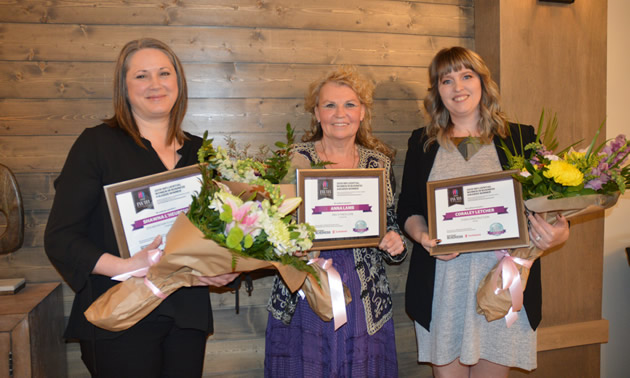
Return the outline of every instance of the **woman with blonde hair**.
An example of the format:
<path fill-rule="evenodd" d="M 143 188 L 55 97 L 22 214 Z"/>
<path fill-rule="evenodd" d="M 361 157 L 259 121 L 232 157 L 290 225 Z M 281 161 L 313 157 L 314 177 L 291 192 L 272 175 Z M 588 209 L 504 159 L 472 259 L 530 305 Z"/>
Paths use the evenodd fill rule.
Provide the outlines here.
<path fill-rule="evenodd" d="M 277 276 L 268 306 L 270 313 L 266 332 L 265 377 L 300 377 L 305 376 L 332 377 L 397 377 L 397 362 L 392 314 L 392 300 L 383 262 L 401 262 L 406 254 L 406 248 L 395 220 L 394 201 L 394 180 L 391 167 L 394 152 L 372 134 L 371 123 L 373 84 L 357 72 L 356 67 L 343 66 L 310 85 L 305 101 L 305 108 L 312 115 L 311 128 L 304 137 L 302 143 L 294 146 L 294 166 L 308 167 L 312 164 L 328 163 L 324 168 L 384 168 L 386 173 L 387 215 L 387 232 L 377 248 L 361 248 L 321 251 L 320 258 L 331 259 L 343 282 L 351 292 L 352 300 L 346 307 L 348 322 L 335 331 L 333 322 L 324 322 L 297 293 L 292 294 Z"/>

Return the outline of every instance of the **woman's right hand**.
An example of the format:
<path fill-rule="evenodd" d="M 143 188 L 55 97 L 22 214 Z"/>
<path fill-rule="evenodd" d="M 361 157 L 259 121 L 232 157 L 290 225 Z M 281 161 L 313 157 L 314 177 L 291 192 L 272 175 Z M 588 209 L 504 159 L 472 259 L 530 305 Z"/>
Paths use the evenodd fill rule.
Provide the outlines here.
<path fill-rule="evenodd" d="M 145 267 L 151 266 L 156 262 L 153 256 L 150 252 L 158 248 L 162 243 L 162 236 L 158 234 L 150 244 L 140 251 L 136 253 L 130 258 L 125 260 L 130 268 L 126 271 L 131 271 Z"/>
<path fill-rule="evenodd" d="M 103 253 L 97 262 L 92 271 L 93 274 L 99 274 L 109 277 L 113 277 L 125 273 L 131 272 L 152 265 L 152 261 L 149 252 L 159 247 L 162 242 L 162 236 L 158 235 L 147 247 L 136 253 L 130 258 L 126 259 L 107 253 Z"/>

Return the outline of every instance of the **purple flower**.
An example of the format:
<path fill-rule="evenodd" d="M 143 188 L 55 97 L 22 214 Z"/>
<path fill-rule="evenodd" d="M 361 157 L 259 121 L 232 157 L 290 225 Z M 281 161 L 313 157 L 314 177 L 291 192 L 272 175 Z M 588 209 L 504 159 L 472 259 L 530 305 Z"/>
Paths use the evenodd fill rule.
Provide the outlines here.
<path fill-rule="evenodd" d="M 584 186 L 585 188 L 589 188 L 595 190 L 600 190 L 602 187 L 604 183 L 600 177 L 596 178 L 587 182 Z"/>
<path fill-rule="evenodd" d="M 602 160 L 597 167 L 593 168 L 590 173 L 590 176 L 594 176 L 596 177 L 586 183 L 584 187 L 589 188 L 596 190 L 600 190 L 604 184 L 606 184 L 611 178 L 609 174 L 607 174 L 609 167 L 608 163 L 605 162 L 605 160 Z"/>

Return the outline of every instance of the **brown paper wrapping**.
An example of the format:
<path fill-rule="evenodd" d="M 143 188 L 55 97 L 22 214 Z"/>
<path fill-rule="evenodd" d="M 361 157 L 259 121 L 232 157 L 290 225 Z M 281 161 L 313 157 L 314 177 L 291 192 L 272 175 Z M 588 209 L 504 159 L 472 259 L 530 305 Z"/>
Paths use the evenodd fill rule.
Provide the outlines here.
<path fill-rule="evenodd" d="M 211 240 L 205 239 L 201 231 L 194 226 L 182 212 L 177 218 L 168 234 L 164 254 L 158 263 L 150 267 L 146 278 L 163 292 L 167 296 L 179 288 L 192 286 L 199 283 L 198 276 L 214 276 L 234 272 L 245 272 L 261 269 L 276 268 L 289 289 L 293 292 L 301 287 L 308 273 L 280 263 L 242 257 L 238 257 L 236 267 L 232 269 L 232 253 Z M 99 327 L 112 331 L 120 331 L 129 328 L 147 315 L 161 303 L 162 299 L 158 298 L 144 283 L 145 278 L 133 277 L 114 286 L 96 300 L 85 312 L 87 320 Z"/>
<path fill-rule="evenodd" d="M 302 289 L 311 308 L 322 320 L 329 321 L 333 319 L 333 314 L 331 294 L 327 272 L 317 264 L 312 264 L 319 278 L 319 284 L 316 278 L 309 274 L 303 284 Z M 351 293 L 344 283 L 343 285 L 345 305 L 347 306 L 352 300 Z"/>
<path fill-rule="evenodd" d="M 544 215 L 546 221 L 551 224 L 557 223 L 556 214 L 560 213 L 568 219 L 598 211 L 604 210 L 615 205 L 619 197 L 619 193 L 611 195 L 605 195 L 599 194 L 557 199 L 549 199 L 545 197 L 538 197 L 525 201 L 525 207 L 530 211 Z M 498 263 L 480 282 L 477 292 L 477 313 L 484 315 L 488 321 L 496 320 L 504 317 L 508 312 L 512 304 L 509 290 L 504 290 L 495 295 L 495 289 L 502 287 L 502 276 L 500 272 L 497 276 L 497 281 L 493 282 L 492 277 L 498 267 Z M 516 249 L 510 252 L 511 256 L 533 261 L 542 255 L 543 251 L 535 247 L 531 241 L 529 247 Z M 517 264 L 524 291 L 529 274 L 529 268 Z"/>

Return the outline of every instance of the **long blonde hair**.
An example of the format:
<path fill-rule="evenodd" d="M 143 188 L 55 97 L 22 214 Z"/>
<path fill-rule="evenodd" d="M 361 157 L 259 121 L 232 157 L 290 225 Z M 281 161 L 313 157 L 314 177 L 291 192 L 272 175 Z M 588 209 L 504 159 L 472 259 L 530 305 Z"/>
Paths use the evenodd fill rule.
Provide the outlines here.
<path fill-rule="evenodd" d="M 490 141 L 495 134 L 505 138 L 509 131 L 507 124 L 507 117 L 501 109 L 499 92 L 497 84 L 492 80 L 489 68 L 480 56 L 473 51 L 463 47 L 456 46 L 449 48 L 444 48 L 435 55 L 429 67 L 429 81 L 430 85 L 427 95 L 424 100 L 424 105 L 428 120 L 426 131 L 428 138 L 425 144 L 425 149 L 436 140 L 441 146 L 449 148 L 453 145 L 449 137 L 454 126 L 449 113 L 444 104 L 439 93 L 439 82 L 446 74 L 466 68 L 471 70 L 478 74 L 481 82 L 482 94 L 479 106 L 480 112 L 480 118 L 478 129 L 483 140 Z"/>
<path fill-rule="evenodd" d="M 319 141 L 323 136 L 323 130 L 315 115 L 315 109 L 318 105 L 321 88 L 326 84 L 330 82 L 347 86 L 355 92 L 361 103 L 365 108 L 365 114 L 356 135 L 355 143 L 364 147 L 383 153 L 392 160 L 395 155 L 395 151 L 372 134 L 372 129 L 371 125 L 373 101 L 374 84 L 358 72 L 357 67 L 353 65 L 342 65 L 321 78 L 310 84 L 309 88 L 305 96 L 305 110 L 311 114 L 310 130 L 308 130 L 302 139 L 303 142 Z"/>

